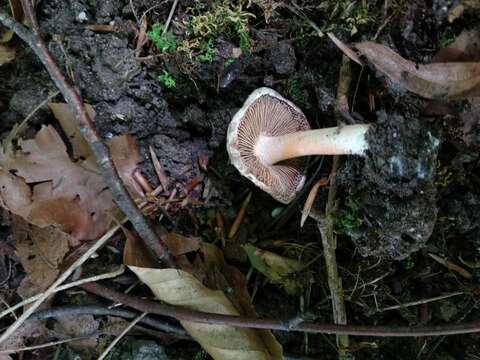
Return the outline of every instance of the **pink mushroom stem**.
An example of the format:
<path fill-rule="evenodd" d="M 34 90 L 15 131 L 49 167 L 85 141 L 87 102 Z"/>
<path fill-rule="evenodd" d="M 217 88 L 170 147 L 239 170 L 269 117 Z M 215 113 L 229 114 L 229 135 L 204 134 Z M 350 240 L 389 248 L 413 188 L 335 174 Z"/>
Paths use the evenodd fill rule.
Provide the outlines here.
<path fill-rule="evenodd" d="M 259 137 L 255 146 L 255 154 L 261 162 L 267 165 L 271 165 L 281 161 L 301 156 L 316 155 L 364 155 L 368 147 L 365 135 L 371 125 L 362 124 L 360 125 L 350 125 L 312 130 L 302 131 L 279 136 L 268 136 L 262 135 Z"/>

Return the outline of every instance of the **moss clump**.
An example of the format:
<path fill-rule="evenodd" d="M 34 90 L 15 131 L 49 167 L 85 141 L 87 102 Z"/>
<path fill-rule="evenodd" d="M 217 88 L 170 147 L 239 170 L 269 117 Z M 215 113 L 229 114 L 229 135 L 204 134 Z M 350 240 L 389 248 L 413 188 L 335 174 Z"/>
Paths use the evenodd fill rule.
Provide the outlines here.
<path fill-rule="evenodd" d="M 176 87 L 176 81 L 171 74 L 164 70 L 162 74 L 158 76 L 158 79 L 166 88 L 171 89 L 175 87 Z"/>
<path fill-rule="evenodd" d="M 163 34 L 163 25 L 157 23 L 152 26 L 151 30 L 146 33 L 147 37 L 154 43 L 155 47 L 163 53 L 174 53 L 177 49 L 177 38 L 172 32 L 168 31 Z"/>

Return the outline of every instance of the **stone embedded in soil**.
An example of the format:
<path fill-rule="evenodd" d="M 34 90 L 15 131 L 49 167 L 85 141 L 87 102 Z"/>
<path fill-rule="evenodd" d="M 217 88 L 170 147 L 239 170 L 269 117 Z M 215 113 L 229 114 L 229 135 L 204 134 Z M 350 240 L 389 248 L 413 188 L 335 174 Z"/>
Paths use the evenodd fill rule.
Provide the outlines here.
<path fill-rule="evenodd" d="M 425 246 L 426 242 L 432 234 L 438 212 L 436 190 L 434 183 L 436 172 L 437 156 L 439 141 L 432 132 L 419 120 L 415 113 L 393 114 L 378 112 L 378 121 L 367 134 L 370 149 L 365 159 L 355 158 L 353 167 L 347 168 L 340 177 L 340 183 L 351 186 L 349 192 L 360 205 L 360 214 L 355 215 L 362 220 L 362 225 L 346 230 L 358 247 L 362 255 L 385 256 L 396 259 L 402 259 Z"/>
<path fill-rule="evenodd" d="M 287 75 L 291 74 L 295 71 L 296 61 L 295 51 L 292 45 L 289 41 L 282 41 L 278 42 L 277 46 L 271 48 L 268 53 L 268 60 L 272 63 L 275 70 L 277 74 L 282 75 Z"/>

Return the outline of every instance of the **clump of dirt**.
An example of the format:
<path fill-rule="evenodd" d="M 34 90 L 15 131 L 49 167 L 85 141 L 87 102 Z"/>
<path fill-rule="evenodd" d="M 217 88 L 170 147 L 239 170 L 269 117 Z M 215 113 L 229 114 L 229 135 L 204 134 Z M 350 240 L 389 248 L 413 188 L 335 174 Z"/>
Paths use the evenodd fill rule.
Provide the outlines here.
<path fill-rule="evenodd" d="M 344 212 L 354 222 L 345 224 L 343 231 L 350 235 L 363 256 L 386 256 L 396 259 L 402 259 L 425 246 L 432 233 L 437 216 L 436 193 L 434 182 L 436 172 L 437 156 L 440 141 L 426 125 L 418 119 L 418 113 L 412 112 L 394 113 L 390 114 L 380 110 L 376 123 L 366 135 L 370 147 L 367 156 L 364 160 L 355 160 L 343 176 L 343 184 L 357 184 L 349 190 L 350 197 L 349 214 Z M 353 169 L 355 175 L 345 175 Z M 349 182 L 344 182 L 347 177 Z M 352 200 L 356 205 L 352 206 Z"/>

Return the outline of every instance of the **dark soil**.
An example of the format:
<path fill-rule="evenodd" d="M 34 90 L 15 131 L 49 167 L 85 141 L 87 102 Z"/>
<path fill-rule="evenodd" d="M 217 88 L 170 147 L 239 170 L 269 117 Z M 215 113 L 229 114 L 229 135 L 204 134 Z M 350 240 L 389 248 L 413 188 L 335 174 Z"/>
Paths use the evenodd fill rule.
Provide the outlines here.
<path fill-rule="evenodd" d="M 136 19 L 147 11 L 148 24 L 164 23 L 171 7 L 152 0 L 41 0 L 37 13 L 49 46 L 65 73 L 96 112 L 95 123 L 104 138 L 128 133 L 134 136 L 145 160 L 141 171 L 154 186 L 158 185 L 148 148 L 152 146 L 173 186 L 181 192 L 194 182 L 201 184 L 189 196 L 199 204 L 171 208 L 161 226 L 186 235 L 203 236 L 205 241 L 221 242 L 211 224 L 217 212 L 223 214 L 227 233 L 247 193 L 253 191 L 252 201 L 238 235 L 227 242 L 224 256 L 246 274 L 251 267 L 240 245 L 247 242 L 285 256 L 298 257 L 303 250 L 313 252 L 314 263 L 298 279 L 305 290 L 291 297 L 256 273 L 248 284 L 258 313 L 272 317 L 300 314 L 333 323 L 323 256 L 317 226 L 311 218 L 300 228 L 299 221 L 306 194 L 288 207 L 281 206 L 240 176 L 229 163 L 225 147 L 226 130 L 234 113 L 252 91 L 261 86 L 270 86 L 300 106 L 314 128 L 336 125 L 335 96 L 342 53 L 325 37 L 314 36 L 309 25 L 284 7 L 266 23 L 260 5 L 247 9 L 257 16 L 249 23 L 252 48 L 235 58 L 231 53 L 241 45 L 235 36 L 218 35 L 212 63 L 189 59 L 183 54 L 161 54 L 149 43 L 137 50 Z M 349 93 L 353 119 L 374 124 L 368 135 L 370 147 L 367 158 L 353 157 L 344 160 L 338 174 L 338 205 L 335 215 L 338 263 L 345 293 L 348 321 L 355 324 L 396 326 L 457 323 L 480 318 L 478 295 L 480 276 L 480 169 L 478 116 L 466 101 L 448 105 L 456 111 L 426 114 L 427 102 L 394 86 L 370 70 L 352 66 L 353 83 Z M 334 21 L 336 35 L 348 43 L 373 38 L 382 24 L 386 22 L 377 39 L 412 61 L 429 62 L 438 50 L 464 30 L 478 25 L 478 12 L 468 13 L 450 25 L 446 14 L 453 1 L 393 1 L 388 14 L 383 14 L 384 0 L 370 5 L 375 20 L 361 26 L 353 36 L 343 20 L 326 16 L 315 1 L 297 1 L 311 20 L 322 26 Z M 55 88 L 37 59 L 17 40 L 19 55 L 14 63 L 0 67 L 0 132 L 5 135 Z M 436 338 L 400 339 L 352 338 L 352 357 L 359 359 L 478 359 L 479 335 Z M 287 352 L 327 359 L 337 358 L 334 336 L 308 336 L 296 333 L 275 333 Z M 12 251 L 12 241 L 7 222 L 0 227 L 0 283 L 12 304 L 22 271 Z M 154 345 L 146 336 L 117 348 L 118 357 L 146 352 L 165 359 L 189 359 L 201 349 L 192 341 L 183 346 Z M 186 37 L 194 1 L 180 1 L 171 28 L 179 38 Z M 313 182 L 330 174 L 331 158 L 311 161 L 306 173 Z M 41 125 L 56 122 L 47 107 L 35 113 L 24 136 L 32 136 Z M 433 261 L 429 252 L 448 259 L 472 273 L 472 278 L 467 280 Z M 459 291 L 465 294 L 422 305 L 383 311 L 388 307 Z M 165 69 L 176 79 L 176 86 L 170 90 L 156 79 Z M 324 211 L 328 188 L 320 188 L 316 203 L 320 211 Z M 93 31 L 85 25 L 113 23 L 115 31 Z M 74 349 L 62 350 L 62 359 L 74 358 Z M 375 98 L 375 109 L 370 108 L 369 98 Z M 53 359 L 54 351 L 44 355 Z M 12 262 L 13 273 L 7 275 Z M 1 282 L 8 275 L 11 281 Z"/>

